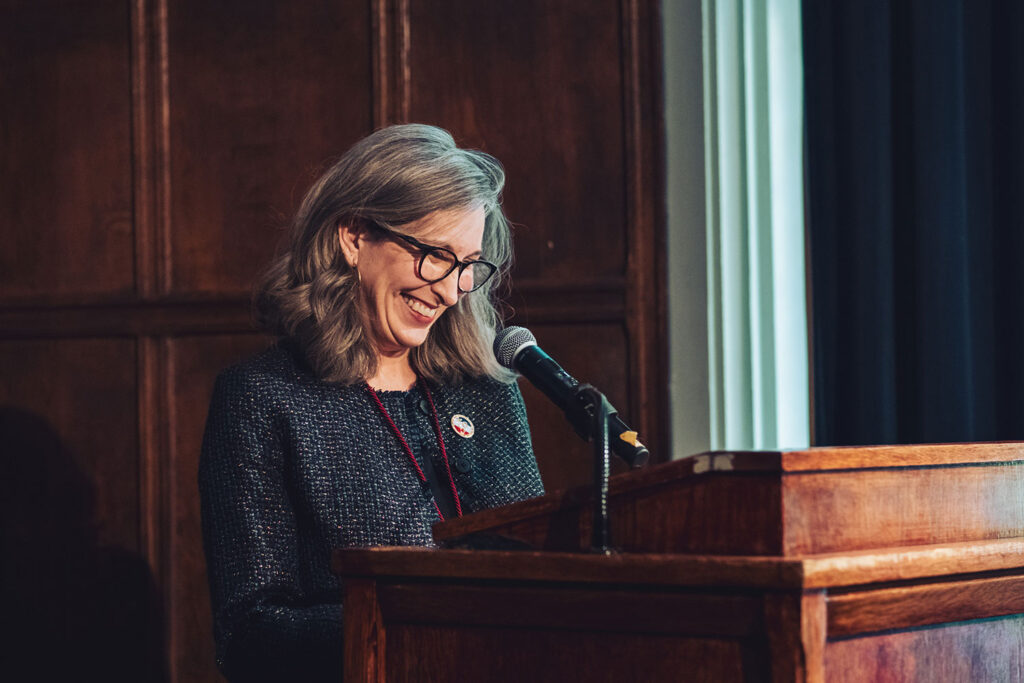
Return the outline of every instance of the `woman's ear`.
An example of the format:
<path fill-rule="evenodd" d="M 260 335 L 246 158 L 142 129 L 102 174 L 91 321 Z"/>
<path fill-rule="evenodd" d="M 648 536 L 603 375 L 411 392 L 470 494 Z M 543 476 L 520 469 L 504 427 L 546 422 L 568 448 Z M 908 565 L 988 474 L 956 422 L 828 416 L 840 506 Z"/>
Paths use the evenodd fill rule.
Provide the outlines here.
<path fill-rule="evenodd" d="M 347 222 L 339 223 L 338 228 L 338 237 L 341 250 L 349 266 L 353 268 L 357 268 L 358 262 L 359 252 L 366 241 L 363 232 L 357 224 L 351 220 Z"/>

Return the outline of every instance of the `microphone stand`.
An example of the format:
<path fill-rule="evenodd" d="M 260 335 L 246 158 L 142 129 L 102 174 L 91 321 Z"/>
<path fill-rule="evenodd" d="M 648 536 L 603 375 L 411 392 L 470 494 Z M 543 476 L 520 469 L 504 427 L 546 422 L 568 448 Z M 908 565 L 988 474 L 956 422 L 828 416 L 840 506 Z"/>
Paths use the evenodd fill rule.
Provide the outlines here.
<path fill-rule="evenodd" d="M 590 384 L 581 384 L 576 389 L 576 395 L 580 402 L 581 414 L 578 419 L 590 419 L 594 458 L 594 499 L 591 552 L 610 556 L 614 552 L 611 545 L 608 505 L 610 466 L 610 447 L 608 431 L 608 423 L 612 408 L 604 395 Z"/>

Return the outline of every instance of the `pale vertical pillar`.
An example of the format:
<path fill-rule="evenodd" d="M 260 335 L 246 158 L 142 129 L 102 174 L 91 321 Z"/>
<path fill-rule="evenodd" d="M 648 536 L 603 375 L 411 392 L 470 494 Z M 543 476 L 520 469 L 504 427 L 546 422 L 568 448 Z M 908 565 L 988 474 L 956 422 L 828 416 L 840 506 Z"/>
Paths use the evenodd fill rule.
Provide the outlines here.
<path fill-rule="evenodd" d="M 674 454 L 680 456 L 706 449 L 767 449 L 808 446 L 810 437 L 810 413 L 803 199 L 803 99 L 800 0 L 701 0 L 663 2 L 665 65 L 671 379 Z"/>

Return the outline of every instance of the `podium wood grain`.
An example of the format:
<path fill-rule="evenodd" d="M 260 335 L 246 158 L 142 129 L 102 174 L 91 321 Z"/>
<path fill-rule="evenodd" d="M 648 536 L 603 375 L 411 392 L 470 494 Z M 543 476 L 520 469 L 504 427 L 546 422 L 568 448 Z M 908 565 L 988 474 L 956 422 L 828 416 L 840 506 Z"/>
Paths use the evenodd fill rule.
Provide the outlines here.
<path fill-rule="evenodd" d="M 506 552 L 461 550 L 373 549 L 338 551 L 333 563 L 346 588 L 346 652 L 367 636 L 355 616 L 373 612 L 376 646 L 347 660 L 346 681 L 486 680 L 491 681 L 730 681 L 1024 681 L 1024 498 L 1021 443 L 830 449 L 765 453 L 710 453 L 614 477 L 610 488 L 615 541 L 626 551 L 609 557 L 578 552 L 589 537 L 589 493 L 581 488 L 436 525 L 437 539 L 452 539 L 467 533 L 498 533 L 534 544 L 537 550 Z"/>
<path fill-rule="evenodd" d="M 609 490 L 613 542 L 625 551 L 640 552 L 778 555 L 790 557 L 878 548 L 987 540 L 1024 535 L 1024 443 L 989 444 L 950 444 L 856 448 L 828 448 L 783 452 L 719 452 L 702 454 L 614 477 Z M 590 490 L 585 486 L 435 525 L 435 537 L 442 541 L 481 530 L 520 539 L 545 550 L 583 550 L 590 542 Z"/>

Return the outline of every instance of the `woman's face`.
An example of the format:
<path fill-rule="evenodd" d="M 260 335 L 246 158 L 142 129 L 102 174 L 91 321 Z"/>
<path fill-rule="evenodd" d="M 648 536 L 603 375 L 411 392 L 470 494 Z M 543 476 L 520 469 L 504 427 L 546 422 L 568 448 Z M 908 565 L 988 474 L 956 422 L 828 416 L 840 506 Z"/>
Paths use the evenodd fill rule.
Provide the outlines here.
<path fill-rule="evenodd" d="M 425 342 L 430 328 L 447 309 L 459 302 L 458 269 L 442 280 L 427 284 L 416 274 L 422 252 L 400 240 L 383 238 L 366 231 L 359 232 L 348 226 L 339 226 L 339 235 L 343 251 L 350 265 L 358 269 L 362 294 L 366 299 L 373 339 L 379 354 L 389 356 L 400 356 Z M 486 213 L 482 208 L 468 210 L 436 211 L 411 224 L 401 227 L 400 231 L 428 245 L 444 247 L 455 253 L 460 260 L 480 258 Z"/>

